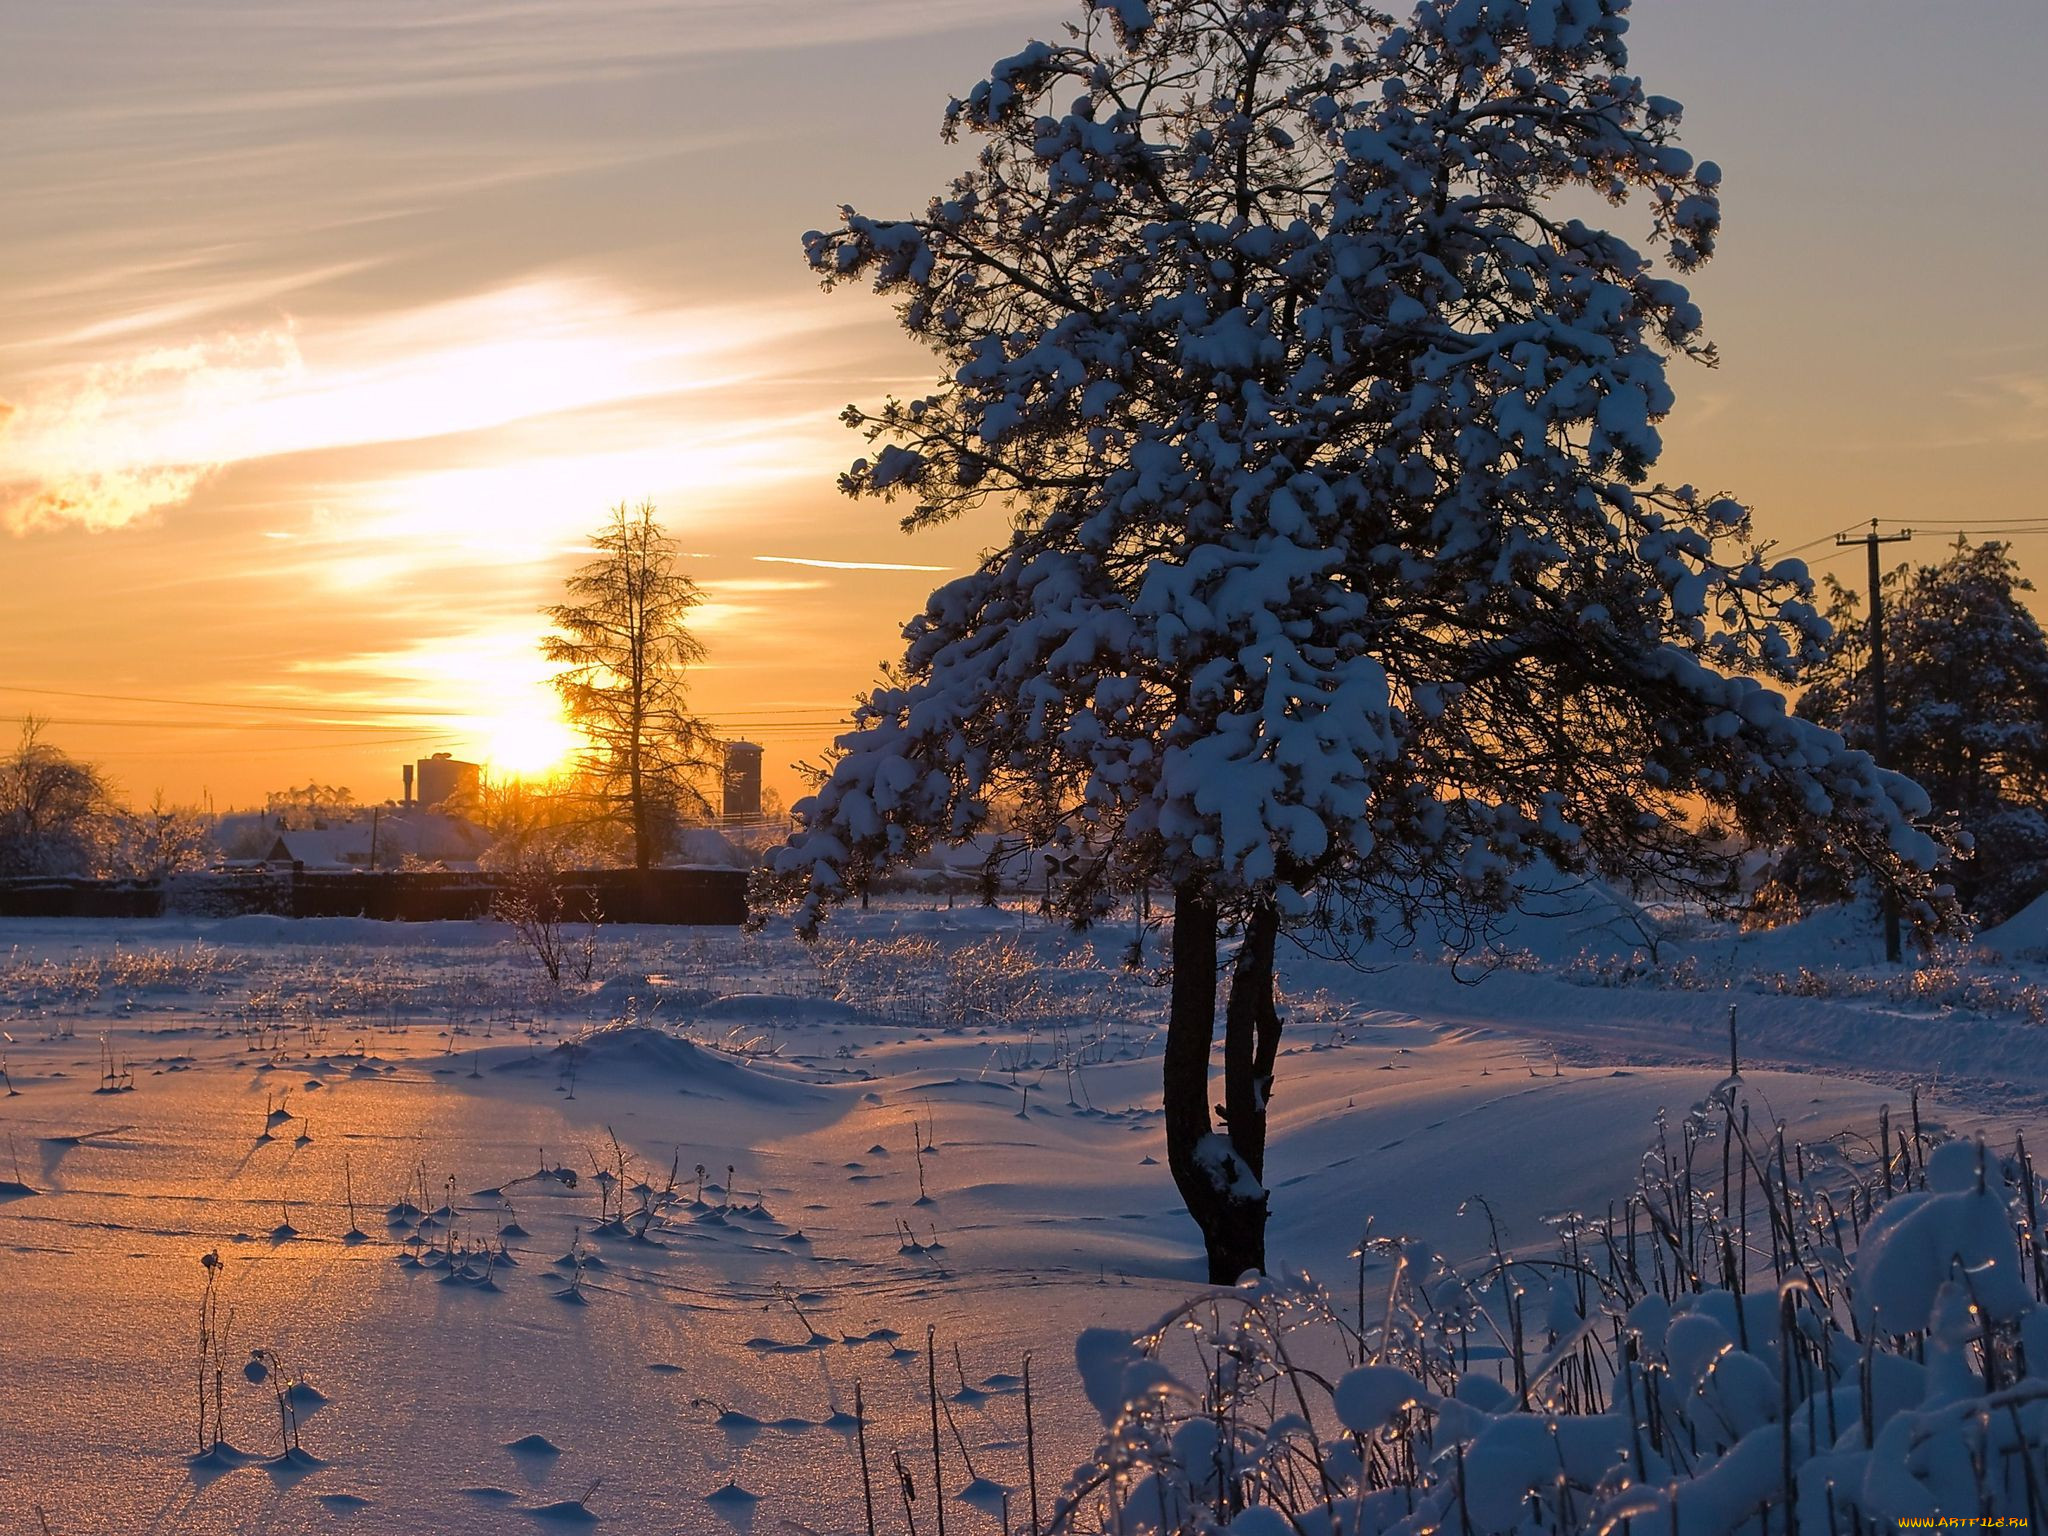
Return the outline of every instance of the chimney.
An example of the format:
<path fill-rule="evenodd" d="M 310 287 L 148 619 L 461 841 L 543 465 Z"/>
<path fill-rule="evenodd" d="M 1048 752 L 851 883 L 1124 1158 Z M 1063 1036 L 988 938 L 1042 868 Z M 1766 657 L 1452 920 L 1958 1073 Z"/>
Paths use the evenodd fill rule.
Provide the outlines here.
<path fill-rule="evenodd" d="M 414 765 L 409 762 L 402 765 L 403 787 L 403 804 L 409 807 L 413 799 Z"/>

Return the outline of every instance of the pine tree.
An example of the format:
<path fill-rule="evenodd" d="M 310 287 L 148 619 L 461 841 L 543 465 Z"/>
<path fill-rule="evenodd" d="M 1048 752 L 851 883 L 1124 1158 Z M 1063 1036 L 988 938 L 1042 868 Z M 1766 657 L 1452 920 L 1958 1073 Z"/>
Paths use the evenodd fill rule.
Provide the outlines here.
<path fill-rule="evenodd" d="M 1974 846 L 1952 869 L 1959 899 L 1985 923 L 2001 921 L 2048 887 L 2048 640 L 2020 594 L 2032 591 L 2004 543 L 1959 544 L 1950 557 L 1936 564 L 1897 567 L 1884 578 L 1890 751 L 1894 765 L 1924 787 L 1937 814 L 1950 819 Z M 1798 705 L 1799 714 L 1838 731 L 1855 747 L 1874 749 L 1874 716 L 1869 684 L 1869 627 L 1856 594 L 1829 580 L 1833 638 Z"/>
<path fill-rule="evenodd" d="M 827 286 L 867 277 L 945 369 L 933 393 L 845 414 L 877 446 L 841 479 L 853 496 L 911 497 L 910 527 L 1000 507 L 1010 536 L 910 622 L 900 677 L 873 690 L 780 864 L 813 924 L 855 874 L 981 827 L 994 797 L 1025 785 L 1042 837 L 1069 828 L 1085 862 L 1060 899 L 1082 921 L 1115 889 L 1152 881 L 1174 891 L 1173 986 L 1163 1077 L 1169 1163 L 1220 1281 L 1264 1264 L 1265 1132 L 1282 1023 L 1274 1002 L 1275 943 L 1283 930 L 1430 907 L 1484 923 L 1537 862 L 1670 878 L 1712 896 L 1733 879 L 1702 806 L 1771 838 L 1806 820 L 1830 826 L 1833 851 L 1917 892 L 1935 847 L 1908 822 L 1924 802 L 1746 674 L 1789 681 L 1823 637 L 1801 566 L 1761 562 L 1736 502 L 1651 483 L 1670 353 L 1712 359 L 1688 292 L 1629 245 L 1554 206 L 1564 191 L 1638 204 L 1667 264 L 1682 273 L 1709 258 L 1718 228 L 1717 173 L 1674 142 L 1679 109 L 1626 74 L 1625 0 L 1422 0 L 1406 23 L 1352 0 L 1090 0 L 1061 43 L 1031 43 L 949 108 L 944 133 L 980 142 L 976 164 L 912 219 L 859 215 L 806 237 L 808 260 Z M 1239 933 L 1224 1024 L 1221 1128 L 1210 1118 L 1220 936 Z"/>
<path fill-rule="evenodd" d="M 644 869 L 656 861 L 685 813 L 710 814 L 694 781 L 709 765 L 709 737 L 686 707 L 685 673 L 704 653 L 685 622 L 702 597 L 696 585 L 676 568 L 677 548 L 655 519 L 651 501 L 634 508 L 620 504 L 591 539 L 598 557 L 578 569 L 565 582 L 571 602 L 543 610 L 558 632 L 542 639 L 543 655 L 565 668 L 554 680 L 571 722 L 589 739 L 575 787 L 600 817 L 631 832 L 634 867 Z"/>

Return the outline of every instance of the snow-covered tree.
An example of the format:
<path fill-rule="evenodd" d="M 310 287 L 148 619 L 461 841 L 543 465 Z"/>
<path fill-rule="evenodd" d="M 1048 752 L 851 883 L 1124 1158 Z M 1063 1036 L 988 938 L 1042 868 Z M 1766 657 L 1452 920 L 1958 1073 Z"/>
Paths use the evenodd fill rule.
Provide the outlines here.
<path fill-rule="evenodd" d="M 123 809 L 110 818 L 103 861 L 107 871 L 123 878 L 157 881 L 205 868 L 213 854 L 216 817 L 207 809 L 172 805 L 159 789 L 147 807 Z"/>
<path fill-rule="evenodd" d="M 33 717 L 24 719 L 15 751 L 0 760 L 0 875 L 92 875 L 100 866 L 102 845 L 113 810 L 110 786 L 98 766 L 72 757 L 43 738 L 43 722 Z"/>
<path fill-rule="evenodd" d="M 851 495 L 909 498 L 911 527 L 995 507 L 1010 514 L 1008 539 L 910 622 L 900 676 L 873 691 L 781 862 L 813 922 L 857 872 L 977 830 L 995 794 L 1025 782 L 1044 831 L 1070 826 L 1089 862 L 1062 898 L 1084 919 L 1112 884 L 1151 878 L 1174 891 L 1173 990 L 1163 1074 L 1169 1162 L 1220 1281 L 1264 1264 L 1264 1131 L 1281 1028 L 1272 985 L 1277 935 L 1335 909 L 1503 908 L 1532 864 L 1671 873 L 1711 892 L 1728 872 L 1702 834 L 1728 816 L 1771 838 L 1801 821 L 1828 825 L 1834 850 L 1910 890 L 1936 850 L 1909 822 L 1924 802 L 1747 673 L 1789 681 L 1825 636 L 1800 565 L 1759 561 L 1736 502 L 1650 484 L 1672 353 L 1710 358 L 1688 291 L 1622 239 L 1575 216 L 1600 204 L 1638 206 L 1664 264 L 1683 273 L 1709 257 L 1718 231 L 1717 172 L 1676 145 L 1679 108 L 1626 73 L 1626 0 L 1423 0 L 1406 20 L 1350 0 L 1092 0 L 1058 43 L 1032 42 L 949 108 L 944 132 L 980 143 L 975 165 L 915 217 L 878 220 L 844 208 L 839 228 L 806 236 L 808 260 L 827 285 L 868 278 L 944 366 L 933 393 L 845 413 L 876 445 L 841 480 Z M 1225 1018 L 1221 1129 L 1210 1118 L 1220 933 L 1241 931 Z"/>
<path fill-rule="evenodd" d="M 1974 846 L 1952 869 L 1960 899 L 1986 923 L 2002 920 L 2048 887 L 2048 640 L 2020 594 L 2032 591 L 2002 542 L 1958 546 L 1945 561 L 1916 567 L 1901 565 L 1884 577 L 1890 753 L 1895 766 L 1923 786 L 1938 814 L 1952 819 Z M 1856 594 L 1830 579 L 1832 639 L 1798 706 L 1800 715 L 1836 729 L 1854 746 L 1874 749 L 1874 713 L 1870 685 L 1870 628 Z"/>

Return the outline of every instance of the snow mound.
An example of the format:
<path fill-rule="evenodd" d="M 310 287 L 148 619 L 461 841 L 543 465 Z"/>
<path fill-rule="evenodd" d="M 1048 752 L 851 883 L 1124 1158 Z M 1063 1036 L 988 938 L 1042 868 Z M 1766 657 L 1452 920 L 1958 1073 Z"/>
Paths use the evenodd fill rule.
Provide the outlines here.
<path fill-rule="evenodd" d="M 694 827 L 681 830 L 671 863 L 687 867 L 748 868 L 754 861 L 747 850 L 737 845 L 717 830 L 709 827 Z"/>
<path fill-rule="evenodd" d="M 1978 936 L 1978 944 L 1995 951 L 2008 962 L 2048 957 L 2048 893 L 2043 893 L 2003 923 L 1986 930 Z"/>
<path fill-rule="evenodd" d="M 556 1048 L 555 1054 L 566 1059 L 573 1051 L 576 1071 L 582 1075 L 599 1075 L 609 1071 L 626 1074 L 643 1083 L 666 1082 L 682 1091 L 795 1105 L 813 1101 L 820 1096 L 815 1089 L 782 1076 L 770 1068 L 717 1051 L 657 1027 L 641 1024 L 606 1026 Z"/>

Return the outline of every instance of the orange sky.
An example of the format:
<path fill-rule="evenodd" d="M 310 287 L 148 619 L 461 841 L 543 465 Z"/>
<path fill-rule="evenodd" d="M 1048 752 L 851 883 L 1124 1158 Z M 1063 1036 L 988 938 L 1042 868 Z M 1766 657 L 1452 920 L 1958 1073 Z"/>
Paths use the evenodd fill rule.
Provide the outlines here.
<path fill-rule="evenodd" d="M 932 584 L 1001 534 L 988 525 L 905 538 L 889 509 L 839 500 L 832 476 L 859 446 L 834 420 L 839 405 L 928 382 L 929 366 L 873 298 L 816 291 L 797 241 L 845 200 L 877 213 L 914 211 L 964 153 L 937 141 L 944 100 L 1069 9 L 1025 0 L 578 0 L 292 0 L 110 0 L 11 12 L 0 59 L 0 527 L 0 733 L 25 711 L 51 719 L 50 739 L 107 765 L 128 794 L 239 805 L 312 777 L 375 799 L 398 793 L 398 763 L 440 748 L 514 767 L 552 740 L 537 615 L 609 503 L 653 497 L 707 593 L 693 701 L 725 730 L 766 742 L 771 783 L 795 791 L 786 763 L 815 755 Z M 1726 170 L 1723 252 L 1695 284 L 1725 358 L 1717 373 L 1680 364 L 1664 474 L 1741 495 L 1787 546 L 1868 517 L 1965 522 L 2036 515 L 2048 423 L 2048 198 L 2032 74 L 2048 53 L 2048 9 L 2037 1 L 1639 0 L 1631 40 L 1650 89 L 1687 103 L 1687 145 Z M 2048 578 L 2048 535 L 2017 542 L 2035 579 Z"/>

